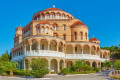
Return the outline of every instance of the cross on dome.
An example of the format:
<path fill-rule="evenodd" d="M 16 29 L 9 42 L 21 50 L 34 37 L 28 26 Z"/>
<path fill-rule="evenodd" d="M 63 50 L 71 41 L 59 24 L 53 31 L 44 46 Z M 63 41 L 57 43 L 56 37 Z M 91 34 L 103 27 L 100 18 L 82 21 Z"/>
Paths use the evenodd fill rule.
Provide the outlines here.
<path fill-rule="evenodd" d="M 55 5 L 53 5 L 53 8 L 55 8 Z"/>

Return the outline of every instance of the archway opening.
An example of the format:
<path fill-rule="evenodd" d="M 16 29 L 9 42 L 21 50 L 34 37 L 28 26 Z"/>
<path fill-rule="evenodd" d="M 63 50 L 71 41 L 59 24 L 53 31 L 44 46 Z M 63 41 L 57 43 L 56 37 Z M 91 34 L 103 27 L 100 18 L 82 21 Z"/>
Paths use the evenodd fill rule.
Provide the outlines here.
<path fill-rule="evenodd" d="M 63 52 L 63 43 L 61 41 L 59 44 L 59 52 Z"/>
<path fill-rule="evenodd" d="M 81 46 L 80 45 L 76 45 L 75 48 L 75 54 L 81 54 Z"/>
<path fill-rule="evenodd" d="M 95 55 L 95 46 L 92 46 L 91 49 L 91 55 Z"/>
<path fill-rule="evenodd" d="M 95 62 L 93 62 L 92 65 L 92 67 L 97 67 L 97 63 Z"/>
<path fill-rule="evenodd" d="M 40 46 L 41 50 L 48 50 L 48 41 L 46 39 L 42 39 L 40 43 Z"/>
<path fill-rule="evenodd" d="M 54 40 L 52 40 L 50 44 L 50 50 L 55 51 L 57 51 L 57 42 Z"/>
<path fill-rule="evenodd" d="M 70 68 L 73 64 L 73 62 L 72 61 L 68 61 L 67 64 L 67 68 Z"/>
<path fill-rule="evenodd" d="M 67 52 L 66 50 L 67 54 L 73 54 L 73 49 L 72 45 L 67 45 Z"/>
<path fill-rule="evenodd" d="M 87 45 L 85 45 L 83 49 L 83 53 L 85 54 L 89 54 L 89 46 Z"/>
<path fill-rule="evenodd" d="M 62 60 L 60 60 L 60 69 L 61 71 L 64 67 L 64 61 Z"/>
<path fill-rule="evenodd" d="M 52 59 L 51 62 L 51 72 L 53 72 L 57 73 L 57 68 L 58 64 L 57 66 L 57 60 L 56 59 Z"/>

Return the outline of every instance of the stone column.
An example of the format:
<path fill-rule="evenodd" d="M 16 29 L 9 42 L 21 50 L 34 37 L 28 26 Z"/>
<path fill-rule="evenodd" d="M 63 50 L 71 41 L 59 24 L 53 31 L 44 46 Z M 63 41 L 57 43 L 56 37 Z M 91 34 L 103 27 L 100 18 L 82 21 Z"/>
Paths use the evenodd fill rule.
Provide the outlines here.
<path fill-rule="evenodd" d="M 57 53 L 58 51 L 59 46 L 57 44 Z"/>
<path fill-rule="evenodd" d="M 30 54 L 32 49 L 32 48 L 30 43 Z"/>
<path fill-rule="evenodd" d="M 51 71 L 50 66 L 51 68 L 50 61 L 52 60 L 48 60 L 48 64 L 49 74 L 51 74 Z"/>
<path fill-rule="evenodd" d="M 63 46 L 62 50 L 63 48 L 63 54 L 64 52 L 64 44 Z"/>
<path fill-rule="evenodd" d="M 63 68 L 66 68 L 66 61 L 64 59 L 64 64 Z"/>
<path fill-rule="evenodd" d="M 102 54 L 102 60 L 103 58 L 103 52 Z"/>
<path fill-rule="evenodd" d="M 82 53 L 83 55 L 83 48 L 81 48 Z"/>
<path fill-rule="evenodd" d="M 94 62 L 90 62 L 90 67 L 92 67 L 92 63 Z"/>
<path fill-rule="evenodd" d="M 26 70 L 25 58 L 23 62 L 24 66 L 24 70 Z"/>
<path fill-rule="evenodd" d="M 89 49 L 90 52 L 90 56 L 91 54 L 91 47 L 90 50 Z"/>
<path fill-rule="evenodd" d="M 59 63 L 60 61 L 58 60 L 57 64 L 58 62 L 57 67 L 57 71 L 59 74 L 60 70 L 60 64 Z"/>
<path fill-rule="evenodd" d="M 24 53 L 26 56 L 26 44 L 24 47 Z"/>
<path fill-rule="evenodd" d="M 50 50 L 50 44 L 48 44 L 48 50 Z"/>

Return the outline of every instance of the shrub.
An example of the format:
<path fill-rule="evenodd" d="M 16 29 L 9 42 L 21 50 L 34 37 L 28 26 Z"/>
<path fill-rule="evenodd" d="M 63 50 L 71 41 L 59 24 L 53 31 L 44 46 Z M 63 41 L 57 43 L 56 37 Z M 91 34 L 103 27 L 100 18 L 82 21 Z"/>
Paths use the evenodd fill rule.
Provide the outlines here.
<path fill-rule="evenodd" d="M 35 78 L 40 78 L 49 73 L 49 70 L 47 69 L 41 69 L 39 70 L 32 70 L 32 76 L 37 77 Z"/>
<path fill-rule="evenodd" d="M 114 63 L 114 68 L 118 70 L 120 70 L 120 60 L 116 60 Z"/>
<path fill-rule="evenodd" d="M 61 72 L 63 72 L 61 73 L 65 75 L 69 73 L 69 69 L 67 68 L 63 68 Z"/>
<path fill-rule="evenodd" d="M 100 68 L 96 68 L 95 66 L 94 71 L 99 72 L 100 70 Z"/>
<path fill-rule="evenodd" d="M 26 72 L 23 70 L 22 70 L 19 69 L 12 72 L 16 75 L 24 76 Z"/>

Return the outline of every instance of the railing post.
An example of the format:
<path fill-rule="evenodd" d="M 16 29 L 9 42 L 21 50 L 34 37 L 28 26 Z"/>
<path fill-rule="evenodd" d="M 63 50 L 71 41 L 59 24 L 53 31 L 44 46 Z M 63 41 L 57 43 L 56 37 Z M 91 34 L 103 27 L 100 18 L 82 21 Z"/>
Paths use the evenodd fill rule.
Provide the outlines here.
<path fill-rule="evenodd" d="M 26 56 L 26 44 L 24 47 L 24 53 Z"/>
<path fill-rule="evenodd" d="M 58 44 L 57 46 L 57 53 L 58 51 Z"/>
<path fill-rule="evenodd" d="M 81 49 L 82 51 L 82 56 L 83 54 L 83 48 Z"/>

